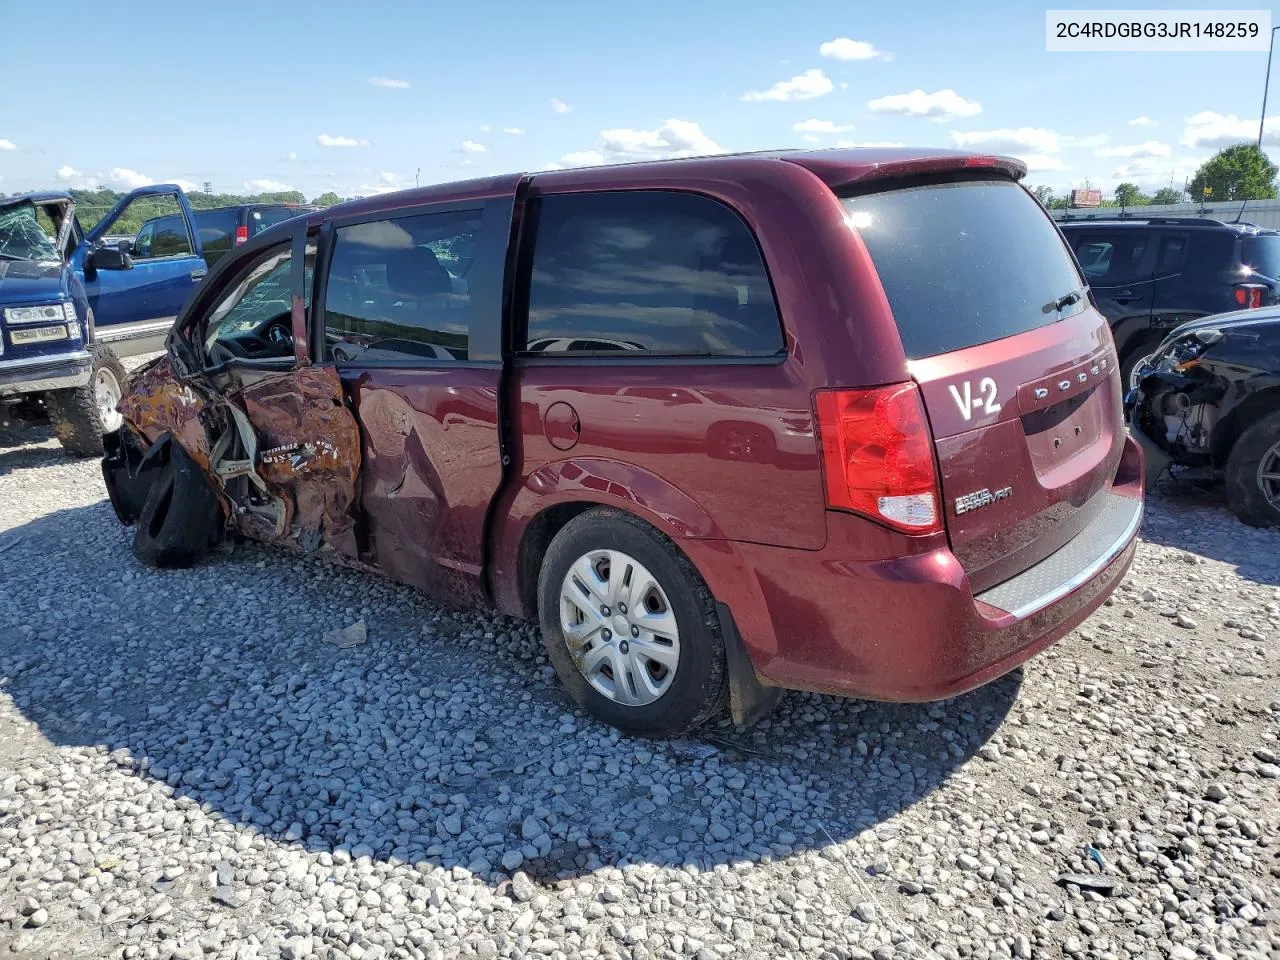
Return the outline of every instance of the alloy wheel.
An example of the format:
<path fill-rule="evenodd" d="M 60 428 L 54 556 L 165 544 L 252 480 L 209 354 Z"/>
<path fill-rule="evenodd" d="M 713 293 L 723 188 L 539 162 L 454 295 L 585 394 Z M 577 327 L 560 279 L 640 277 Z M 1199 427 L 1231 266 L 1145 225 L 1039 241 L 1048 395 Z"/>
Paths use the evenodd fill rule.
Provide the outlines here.
<path fill-rule="evenodd" d="M 1257 482 L 1259 489 L 1267 501 L 1274 508 L 1280 511 L 1280 441 L 1268 449 L 1260 459 L 1257 472 Z"/>

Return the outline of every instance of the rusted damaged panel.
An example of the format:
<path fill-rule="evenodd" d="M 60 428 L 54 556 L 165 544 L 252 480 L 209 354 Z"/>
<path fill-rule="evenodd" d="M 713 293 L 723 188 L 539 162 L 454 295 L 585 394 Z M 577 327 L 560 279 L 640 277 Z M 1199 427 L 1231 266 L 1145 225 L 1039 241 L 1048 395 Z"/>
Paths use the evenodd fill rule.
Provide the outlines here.
<path fill-rule="evenodd" d="M 360 432 L 355 418 L 344 402 L 342 385 L 333 367 L 298 368 L 288 375 L 256 382 L 228 399 L 241 402 L 256 435 L 258 451 L 258 472 L 270 491 L 285 502 L 287 511 L 282 533 L 253 530 L 252 535 L 267 539 L 281 539 L 309 550 L 324 545 L 353 558 L 358 554 L 354 519 L 361 454 Z"/>
<path fill-rule="evenodd" d="M 253 539 L 292 544 L 311 551 L 324 545 L 352 559 L 358 556 L 355 519 L 361 451 L 360 429 L 345 402 L 340 380 L 332 367 L 308 367 L 264 379 L 224 395 L 214 392 L 201 379 L 179 380 L 167 356 L 140 372 L 119 406 L 128 426 L 151 444 L 167 432 L 213 480 L 233 527 Z"/>
<path fill-rule="evenodd" d="M 216 424 L 219 419 L 207 400 L 189 384 L 179 380 L 173 371 L 171 359 L 164 355 L 133 379 L 129 389 L 119 404 L 119 411 L 127 423 L 151 444 L 167 432 L 177 441 L 200 468 L 208 472 L 210 468 L 210 427 L 215 435 L 222 429 Z"/>

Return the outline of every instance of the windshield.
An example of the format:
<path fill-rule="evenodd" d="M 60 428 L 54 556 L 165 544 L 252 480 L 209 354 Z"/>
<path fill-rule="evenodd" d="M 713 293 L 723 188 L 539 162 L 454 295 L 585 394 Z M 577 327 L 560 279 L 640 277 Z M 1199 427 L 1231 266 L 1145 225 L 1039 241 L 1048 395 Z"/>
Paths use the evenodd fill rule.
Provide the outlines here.
<path fill-rule="evenodd" d="M 1081 278 L 1057 230 L 1034 199 L 1018 185 L 1005 179 L 926 184 L 844 199 L 850 227 L 858 232 L 870 253 L 887 296 L 908 358 L 917 359 L 1005 338 L 1063 319 L 1086 308 Z"/>
<path fill-rule="evenodd" d="M 0 208 L 0 259 L 39 261 L 60 261 L 54 240 L 39 223 L 36 205 L 30 201 Z"/>

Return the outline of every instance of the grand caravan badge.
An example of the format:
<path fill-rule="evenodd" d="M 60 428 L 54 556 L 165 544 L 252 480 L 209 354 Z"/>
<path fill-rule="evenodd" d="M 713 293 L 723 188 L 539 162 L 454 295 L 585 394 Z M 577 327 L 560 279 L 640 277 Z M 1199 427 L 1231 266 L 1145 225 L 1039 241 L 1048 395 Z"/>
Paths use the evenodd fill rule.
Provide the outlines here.
<path fill-rule="evenodd" d="M 955 498 L 955 511 L 957 515 L 962 515 L 971 511 L 986 507 L 1012 496 L 1012 487 L 1008 486 L 992 491 L 986 488 Z"/>

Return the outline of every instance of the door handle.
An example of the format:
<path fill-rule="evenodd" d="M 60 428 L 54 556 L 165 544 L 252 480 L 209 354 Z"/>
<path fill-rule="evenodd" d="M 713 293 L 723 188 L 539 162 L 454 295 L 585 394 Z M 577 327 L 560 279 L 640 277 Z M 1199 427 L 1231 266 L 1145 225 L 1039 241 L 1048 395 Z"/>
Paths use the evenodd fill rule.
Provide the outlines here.
<path fill-rule="evenodd" d="M 207 273 L 207 269 L 201 268 L 190 271 L 190 278 L 197 281 L 205 277 Z"/>

